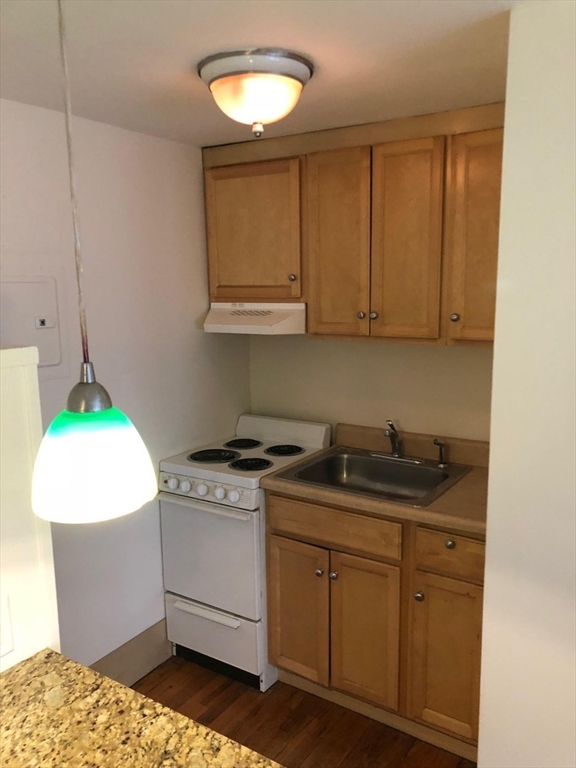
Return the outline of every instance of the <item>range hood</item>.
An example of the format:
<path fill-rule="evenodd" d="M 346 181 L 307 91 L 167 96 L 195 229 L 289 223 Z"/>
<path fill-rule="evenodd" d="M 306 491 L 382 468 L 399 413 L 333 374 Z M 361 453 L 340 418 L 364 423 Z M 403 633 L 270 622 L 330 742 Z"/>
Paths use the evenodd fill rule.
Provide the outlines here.
<path fill-rule="evenodd" d="M 226 303 L 218 303 L 210 304 L 210 309 L 204 323 L 204 330 L 208 332 L 225 333 L 275 335 L 302 334 L 306 333 L 306 303 L 246 303 L 242 302 Z"/>

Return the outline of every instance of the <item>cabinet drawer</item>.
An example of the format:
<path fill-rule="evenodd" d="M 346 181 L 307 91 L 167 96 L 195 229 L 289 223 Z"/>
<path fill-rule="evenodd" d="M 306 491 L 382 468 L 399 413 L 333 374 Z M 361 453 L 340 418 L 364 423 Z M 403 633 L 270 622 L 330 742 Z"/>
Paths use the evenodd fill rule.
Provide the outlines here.
<path fill-rule="evenodd" d="M 402 533 L 401 524 L 358 515 L 330 508 L 275 496 L 268 496 L 268 518 L 270 531 L 289 535 L 323 545 L 338 550 L 359 552 L 397 560 L 401 560 L 401 541 Z"/>
<path fill-rule="evenodd" d="M 418 527 L 416 537 L 416 568 L 429 571 L 436 572 L 479 583 L 483 582 L 484 572 L 485 546 L 483 542 L 459 536 L 426 529 Z"/>

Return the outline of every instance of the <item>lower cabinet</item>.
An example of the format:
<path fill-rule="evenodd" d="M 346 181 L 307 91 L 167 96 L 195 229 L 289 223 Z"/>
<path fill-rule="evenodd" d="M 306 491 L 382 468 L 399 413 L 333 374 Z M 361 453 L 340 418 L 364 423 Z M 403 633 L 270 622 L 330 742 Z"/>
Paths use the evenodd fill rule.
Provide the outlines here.
<path fill-rule="evenodd" d="M 483 587 L 462 581 L 416 570 L 414 582 L 415 591 L 411 614 L 411 646 L 409 715 L 434 726 L 471 740 L 477 740 L 478 732 L 482 602 Z"/>
<path fill-rule="evenodd" d="M 398 715 L 394 726 L 400 727 L 403 718 L 472 744 L 477 741 L 478 731 L 484 544 L 480 539 L 407 521 L 402 524 L 272 494 L 268 499 L 268 596 L 269 662 L 308 680 L 368 702 Z"/>
<path fill-rule="evenodd" d="M 271 535 L 269 539 L 268 562 L 268 607 L 269 658 L 271 663 L 315 682 L 325 685 L 329 684 L 329 589 L 328 585 L 329 553 L 324 549 Z"/>
<path fill-rule="evenodd" d="M 311 680 L 369 700 L 393 710 L 398 708 L 400 609 L 400 567 L 333 551 L 276 536 L 269 536 L 269 654 L 271 663 Z"/>

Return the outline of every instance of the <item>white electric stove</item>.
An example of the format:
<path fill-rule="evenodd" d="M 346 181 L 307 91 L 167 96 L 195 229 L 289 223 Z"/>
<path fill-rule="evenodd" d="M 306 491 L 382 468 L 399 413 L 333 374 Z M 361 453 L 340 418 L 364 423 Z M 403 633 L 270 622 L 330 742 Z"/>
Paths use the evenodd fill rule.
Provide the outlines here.
<path fill-rule="evenodd" d="M 160 462 L 160 495 L 163 561 L 168 637 L 175 644 L 177 653 L 237 677 L 265 690 L 277 680 L 277 670 L 267 662 L 264 509 L 264 492 L 259 488 L 262 477 L 328 446 L 330 442 L 330 425 L 244 414 L 240 416 L 234 436 L 168 458 Z"/>

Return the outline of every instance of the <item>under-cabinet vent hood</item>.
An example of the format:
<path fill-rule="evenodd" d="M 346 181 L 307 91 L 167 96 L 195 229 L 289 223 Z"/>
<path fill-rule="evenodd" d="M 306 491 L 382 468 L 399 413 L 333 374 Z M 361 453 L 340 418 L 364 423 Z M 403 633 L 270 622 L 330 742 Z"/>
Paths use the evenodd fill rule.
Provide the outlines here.
<path fill-rule="evenodd" d="M 233 303 L 212 303 L 204 324 L 204 330 L 208 332 L 225 333 L 278 335 L 297 334 L 304 334 L 306 330 L 306 303 L 247 303 L 235 302 Z"/>

